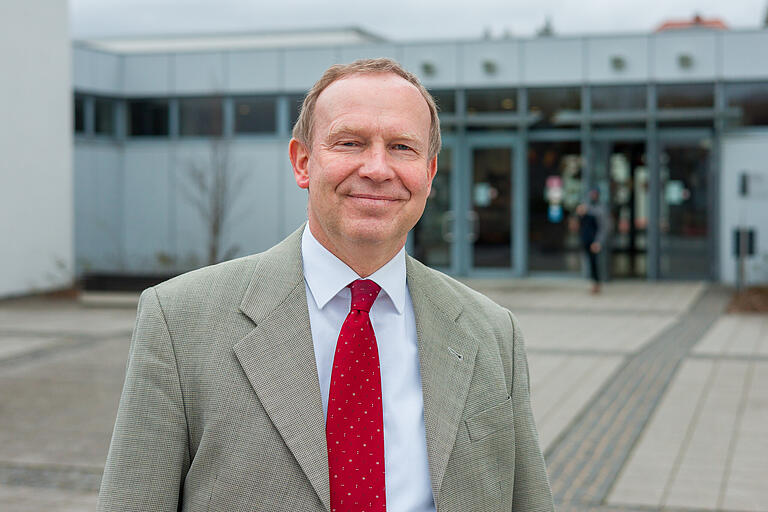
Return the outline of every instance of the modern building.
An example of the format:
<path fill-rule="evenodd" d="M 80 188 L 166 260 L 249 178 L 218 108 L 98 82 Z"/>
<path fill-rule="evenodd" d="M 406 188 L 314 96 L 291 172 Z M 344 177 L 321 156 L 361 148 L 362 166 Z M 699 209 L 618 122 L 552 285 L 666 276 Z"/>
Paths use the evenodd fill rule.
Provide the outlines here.
<path fill-rule="evenodd" d="M 734 228 L 753 228 L 753 255 L 746 259 L 745 274 L 751 283 L 768 279 L 768 30 L 718 30 L 696 27 L 655 33 L 459 41 L 391 42 L 355 29 L 300 34 L 263 34 L 78 42 L 74 45 L 76 254 L 78 273 L 170 274 L 207 263 L 211 253 L 211 234 L 219 230 L 216 257 L 246 254 L 268 248 L 296 228 L 305 218 L 306 194 L 295 186 L 287 155 L 287 144 L 302 96 L 327 66 L 366 57 L 393 57 L 421 78 L 438 101 L 444 143 L 432 194 L 423 217 L 409 238 L 410 252 L 426 263 L 461 276 L 580 275 L 581 257 L 572 213 L 589 188 L 597 188 L 615 220 L 603 264 L 613 278 L 735 280 Z M 212 211 L 209 173 L 235 184 Z M 227 221 L 216 224 L 210 211 L 226 212 Z"/>
<path fill-rule="evenodd" d="M 34 2 L 0 2 L 0 116 L 3 120 L 0 128 L 0 298 L 62 288 L 71 286 L 74 278 L 74 224 L 73 205 L 71 49 L 66 0 L 42 0 Z"/>

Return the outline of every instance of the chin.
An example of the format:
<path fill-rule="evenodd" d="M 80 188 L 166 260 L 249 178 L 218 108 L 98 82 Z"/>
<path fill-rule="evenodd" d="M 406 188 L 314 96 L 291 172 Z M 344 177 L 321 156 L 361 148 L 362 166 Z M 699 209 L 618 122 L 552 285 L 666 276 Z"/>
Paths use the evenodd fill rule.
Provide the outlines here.
<path fill-rule="evenodd" d="M 349 226 L 344 230 L 347 238 L 354 241 L 368 244 L 385 243 L 397 240 L 399 236 L 394 230 L 391 222 L 378 221 L 376 222 L 367 222 L 355 223 Z M 405 238 L 406 234 L 401 237 Z"/>

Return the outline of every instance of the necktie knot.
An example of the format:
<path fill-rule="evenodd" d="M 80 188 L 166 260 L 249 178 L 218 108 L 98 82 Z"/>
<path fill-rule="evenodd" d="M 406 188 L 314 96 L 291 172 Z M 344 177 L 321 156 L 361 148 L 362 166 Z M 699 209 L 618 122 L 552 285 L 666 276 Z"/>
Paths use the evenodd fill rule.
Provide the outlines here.
<path fill-rule="evenodd" d="M 381 289 L 374 281 L 359 279 L 349 284 L 348 286 L 351 290 L 351 310 L 355 310 L 369 312 Z"/>

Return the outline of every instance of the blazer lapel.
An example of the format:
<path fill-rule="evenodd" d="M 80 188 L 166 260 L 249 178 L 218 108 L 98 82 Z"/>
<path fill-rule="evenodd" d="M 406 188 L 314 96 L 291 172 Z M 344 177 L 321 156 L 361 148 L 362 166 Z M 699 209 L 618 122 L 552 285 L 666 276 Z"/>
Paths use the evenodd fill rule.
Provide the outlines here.
<path fill-rule="evenodd" d="M 430 271 L 408 256 L 407 263 L 407 280 L 414 308 L 424 403 L 424 413 L 427 447 L 433 496 L 437 504 L 442 480 L 456 437 L 473 371 L 478 346 L 474 337 L 458 323 L 463 308 L 451 290 L 440 281 L 428 275 Z"/>
<path fill-rule="evenodd" d="M 290 449 L 326 508 L 330 511 L 330 495 L 325 424 L 303 279 L 300 244 L 302 228 L 290 235 L 285 241 L 261 256 L 242 302 L 240 308 L 257 326 L 234 346 L 236 356 L 268 415 Z"/>

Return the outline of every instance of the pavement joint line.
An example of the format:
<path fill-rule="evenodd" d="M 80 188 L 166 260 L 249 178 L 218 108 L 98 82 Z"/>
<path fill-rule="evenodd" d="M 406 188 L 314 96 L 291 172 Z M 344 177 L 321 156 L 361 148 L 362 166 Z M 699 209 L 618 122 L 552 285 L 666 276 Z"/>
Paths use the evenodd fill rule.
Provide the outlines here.
<path fill-rule="evenodd" d="M 607 349 L 592 349 L 588 348 L 582 349 L 558 348 L 532 348 L 526 347 L 526 352 L 529 354 L 542 355 L 556 355 L 579 356 L 612 357 L 626 357 L 635 355 L 640 351 Z M 764 357 L 768 360 L 768 355 Z"/>
<path fill-rule="evenodd" d="M 118 339 L 123 339 L 123 336 L 95 337 L 80 339 L 67 336 L 58 338 L 59 342 L 44 346 L 24 352 L 8 356 L 4 358 L 0 357 L 0 371 L 5 367 L 18 365 L 36 361 L 64 353 Z"/>
<path fill-rule="evenodd" d="M 0 338 L 6 337 L 27 338 L 38 338 L 42 337 L 49 338 L 98 338 L 123 336 L 132 334 L 132 329 L 125 329 L 113 330 L 101 333 L 84 332 L 82 331 L 62 330 L 57 332 L 45 331 L 15 330 L 8 330 L 0 329 Z"/>
<path fill-rule="evenodd" d="M 753 361 L 748 365 L 742 388 L 741 398 L 738 407 L 732 433 L 728 445 L 728 449 L 717 502 L 717 509 L 722 509 L 726 496 L 728 480 L 729 480 L 736 446 L 738 439 L 742 421 L 746 408 L 755 368 L 755 362 Z"/>
<path fill-rule="evenodd" d="M 629 354 L 624 363 L 607 380 L 595 397 L 588 403 L 565 430 L 565 434 L 551 444 L 545 455 L 549 469 L 554 494 L 558 505 L 567 505 L 575 502 L 581 505 L 602 503 L 609 494 L 630 454 L 659 403 L 684 357 L 722 312 L 727 302 L 728 295 L 721 287 L 713 286 L 699 295 L 688 311 L 682 314 L 635 354 Z M 582 487 L 583 481 L 590 481 L 588 488 Z"/>
<path fill-rule="evenodd" d="M 0 462 L 0 485 L 31 487 L 36 488 L 52 488 L 65 490 L 88 491 L 98 491 L 101 483 L 103 468 L 55 464 L 28 464 L 4 462 Z"/>
<path fill-rule="evenodd" d="M 650 310 L 646 309 L 635 310 L 629 309 L 608 309 L 597 306 L 593 308 L 557 307 L 547 307 L 519 306 L 507 301 L 506 303 L 513 309 L 516 316 L 520 312 L 524 313 L 551 314 L 581 316 L 588 314 L 594 316 L 617 316 L 622 315 L 636 317 L 641 316 L 662 317 L 674 317 L 685 313 L 682 311 L 671 311 L 668 309 Z M 496 301 L 502 303 L 506 302 L 499 297 L 494 297 Z"/>
<path fill-rule="evenodd" d="M 704 409 L 704 405 L 712 387 L 716 373 L 719 371 L 719 361 L 715 361 L 711 368 L 697 401 L 691 420 L 688 425 L 682 442 L 675 457 L 669 474 L 660 498 L 660 504 L 665 504 L 671 492 L 672 487 L 686 454 L 700 417 Z"/>
<path fill-rule="evenodd" d="M 700 353 L 696 354 L 691 354 L 687 356 L 689 359 L 706 360 L 736 361 L 740 361 L 749 362 L 753 361 L 764 362 L 768 362 L 768 355 L 756 354 L 723 354 Z"/>

